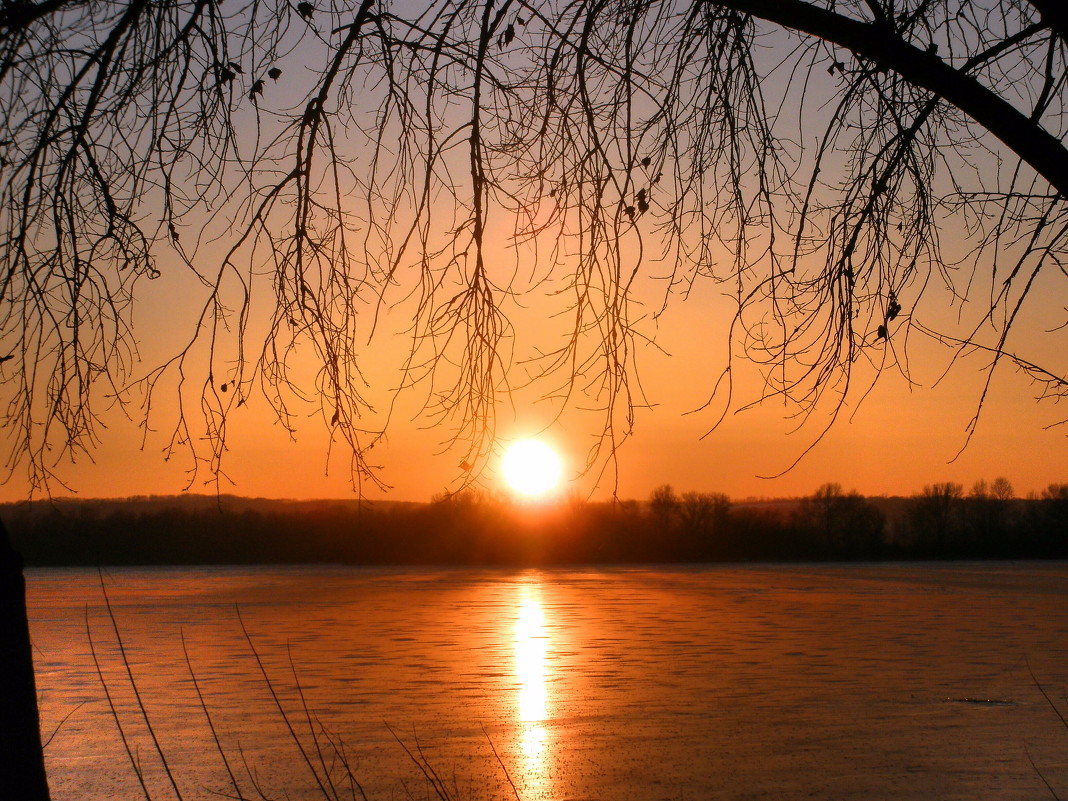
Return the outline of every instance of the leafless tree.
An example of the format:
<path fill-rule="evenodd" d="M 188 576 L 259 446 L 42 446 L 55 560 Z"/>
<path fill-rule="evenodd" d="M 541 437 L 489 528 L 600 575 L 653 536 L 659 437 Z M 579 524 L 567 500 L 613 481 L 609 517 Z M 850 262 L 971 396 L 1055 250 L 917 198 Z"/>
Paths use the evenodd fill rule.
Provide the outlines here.
<path fill-rule="evenodd" d="M 513 354 L 524 353 L 515 314 L 531 291 L 549 292 L 559 303 L 560 339 L 525 367 L 562 407 L 592 402 L 603 414 L 598 460 L 613 458 L 644 398 L 634 362 L 649 331 L 634 292 L 649 277 L 664 278 L 660 309 L 700 282 L 719 282 L 736 305 L 722 370 L 708 373 L 709 406 L 722 412 L 775 397 L 802 416 L 823 408 L 829 419 L 888 366 L 908 372 L 906 341 L 919 334 L 984 357 L 988 383 L 999 366 L 1022 369 L 1048 397 L 1067 394 L 1066 369 L 1016 333 L 1025 319 L 1056 336 L 1065 326 L 1063 297 L 1068 230 L 1065 65 L 1068 13 L 1058 0 L 436 0 L 425 3 L 217 0 L 4 0 L 0 13 L 0 360 L 7 470 L 24 473 L 34 491 L 47 491 L 62 460 L 93 449 L 110 406 L 147 416 L 162 392 L 179 400 L 170 447 L 212 477 L 222 475 L 228 420 L 256 392 L 265 395 L 284 424 L 307 402 L 351 453 L 354 483 L 380 480 L 367 459 L 389 416 L 373 415 L 365 388 L 368 337 L 398 302 L 412 310 L 402 390 L 422 392 L 426 413 L 450 431 L 475 472 L 493 450 L 495 408 L 516 378 Z M 132 317 L 146 282 L 161 276 L 182 289 L 181 345 L 146 364 Z M 948 329 L 912 314 L 921 298 L 937 291 L 962 305 L 963 327 Z M 756 396 L 735 397 L 738 360 L 759 366 L 765 381 Z M 511 220 L 513 241 L 536 255 L 502 265 L 495 232 Z"/>
<path fill-rule="evenodd" d="M 1064 395 L 1064 368 L 1031 355 L 1012 331 L 1030 312 L 1037 286 L 1063 294 L 1068 159 L 1064 146 L 1064 13 L 1056 3 L 1034 0 L 618 2 L 437 2 L 427 8 L 384 3 L 78 2 L 6 2 L 0 20 L 3 305 L 0 325 L 8 470 L 25 471 L 34 490 L 46 490 L 59 461 L 97 444 L 101 409 L 124 403 L 140 415 L 165 390 L 181 400 L 171 445 L 213 477 L 222 472 L 228 419 L 255 392 L 263 391 L 286 426 L 301 402 L 318 404 L 324 424 L 351 450 L 354 481 L 379 480 L 366 458 L 384 426 L 364 394 L 367 338 L 394 301 L 415 297 L 403 388 L 421 387 L 427 410 L 463 445 L 463 463 L 478 467 L 492 451 L 495 409 L 514 374 L 515 310 L 532 290 L 554 292 L 565 325 L 558 344 L 527 366 L 563 408 L 590 396 L 603 412 L 602 455 L 613 457 L 643 399 L 634 356 L 645 335 L 633 287 L 648 276 L 664 277 L 663 306 L 701 280 L 728 286 L 738 307 L 720 374 L 709 373 L 710 403 L 722 411 L 781 396 L 799 413 L 840 408 L 858 374 L 865 383 L 890 364 L 907 371 L 906 337 L 921 332 L 1029 373 L 1049 395 Z M 142 283 L 163 274 L 186 281 L 185 342 L 152 364 L 141 358 L 131 320 Z M 981 310 L 964 330 L 934 327 L 909 313 L 935 286 Z M 537 262 L 502 267 L 486 237 L 507 218 Z M 740 357 L 763 368 L 763 392 L 734 399 L 732 362 Z M 944 246 L 946 227 L 968 247 Z M 1045 330 L 1058 329 L 1065 320 L 1040 318 Z"/>

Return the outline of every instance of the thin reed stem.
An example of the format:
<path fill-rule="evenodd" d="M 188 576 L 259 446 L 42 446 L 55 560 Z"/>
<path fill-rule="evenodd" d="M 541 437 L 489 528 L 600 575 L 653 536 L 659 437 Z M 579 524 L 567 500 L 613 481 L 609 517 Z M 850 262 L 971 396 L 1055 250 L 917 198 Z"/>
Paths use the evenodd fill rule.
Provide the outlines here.
<path fill-rule="evenodd" d="M 202 710 L 204 714 L 216 748 L 228 775 L 235 794 L 235 798 L 244 801 L 244 797 L 222 745 L 191 662 L 184 634 L 184 628 L 180 628 L 180 636 L 184 659 Z"/>
<path fill-rule="evenodd" d="M 516 801 L 522 801 L 519 793 L 504 762 L 498 753 L 492 740 L 484 724 L 480 720 L 480 725 L 495 758 L 498 764 L 501 768 L 513 792 Z"/>
<path fill-rule="evenodd" d="M 352 798 L 356 799 L 358 793 L 360 798 L 364 801 L 369 801 L 365 791 L 362 785 L 358 780 L 352 771 L 350 762 L 347 754 L 345 750 L 344 741 L 339 737 L 335 738 L 324 726 L 323 733 L 345 771 L 349 784 L 349 790 Z"/>
<path fill-rule="evenodd" d="M 1050 707 L 1058 717 L 1065 729 L 1068 729 L 1068 721 L 1060 710 L 1050 697 L 1045 689 L 1035 675 L 1028 661 L 1027 666 L 1030 675 L 1035 685 Z"/>
<path fill-rule="evenodd" d="M 239 607 L 235 606 L 238 620 L 243 634 L 255 659 L 272 698 L 293 741 L 297 747 L 305 763 L 312 775 L 324 798 L 333 801 L 331 796 L 294 728 L 287 713 L 282 705 L 274 685 L 268 674 L 244 622 Z"/>
<path fill-rule="evenodd" d="M 331 777 L 333 772 L 326 765 L 322 747 L 319 741 L 315 726 L 318 720 L 314 720 L 307 702 L 293 659 L 291 643 L 287 641 L 287 654 L 292 676 L 302 708 L 318 761 L 330 791 L 333 795 L 334 801 L 341 801 Z M 318 727 L 322 729 L 321 722 Z"/>
<path fill-rule="evenodd" d="M 146 801 L 151 801 L 152 797 L 145 782 L 144 777 L 137 760 L 131 747 L 115 705 L 109 686 L 104 676 L 96 651 L 89 620 L 88 604 L 85 609 L 85 620 L 87 636 L 94 665 L 114 720 L 118 729 L 121 741 L 142 789 Z"/>
<path fill-rule="evenodd" d="M 59 732 L 68 719 L 72 716 L 83 706 L 85 702 L 81 702 L 68 712 L 57 725 L 43 743 L 41 748 L 47 748 Z"/>
<path fill-rule="evenodd" d="M 406 753 L 411 761 L 418 767 L 427 782 L 441 801 L 453 801 L 443 781 L 427 759 L 417 738 L 416 743 L 418 754 L 412 752 L 408 745 L 400 738 L 389 724 L 385 723 L 386 728 Z"/>
<path fill-rule="evenodd" d="M 156 753 L 160 760 L 170 784 L 178 801 L 182 801 L 183 797 L 174 777 L 167 759 L 149 718 L 127 656 L 124 644 L 105 585 L 102 570 L 100 574 L 100 584 L 106 607 L 116 638 L 121 659 L 129 680 L 139 711 L 148 731 Z"/>

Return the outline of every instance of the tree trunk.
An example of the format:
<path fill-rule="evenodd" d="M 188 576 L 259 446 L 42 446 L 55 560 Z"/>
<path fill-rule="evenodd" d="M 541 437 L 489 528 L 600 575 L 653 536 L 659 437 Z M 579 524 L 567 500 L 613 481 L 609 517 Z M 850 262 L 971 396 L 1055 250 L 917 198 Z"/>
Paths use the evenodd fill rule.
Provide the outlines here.
<path fill-rule="evenodd" d="M 5 798 L 19 799 L 23 801 L 48 801 L 49 797 L 40 732 L 36 690 L 26 606 L 25 587 L 21 556 L 13 549 L 4 526 L 0 521 L 0 787 Z"/>

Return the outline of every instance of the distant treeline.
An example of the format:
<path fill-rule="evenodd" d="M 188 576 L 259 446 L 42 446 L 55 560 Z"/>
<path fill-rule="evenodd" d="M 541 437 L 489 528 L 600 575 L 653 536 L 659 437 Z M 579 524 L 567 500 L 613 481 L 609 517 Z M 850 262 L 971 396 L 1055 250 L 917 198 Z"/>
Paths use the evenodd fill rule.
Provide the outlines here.
<path fill-rule="evenodd" d="M 978 483 L 967 493 L 960 484 L 933 484 L 909 498 L 866 498 L 828 483 L 809 497 L 795 500 L 734 503 L 725 495 L 691 492 L 678 494 L 669 486 L 660 487 L 645 501 L 526 504 L 468 491 L 422 503 L 334 501 L 291 502 L 203 496 L 10 504 L 0 507 L 0 514 L 29 566 L 191 564 L 337 563 L 368 565 L 539 565 L 600 563 L 741 561 L 1068 558 L 1068 484 L 1053 484 L 1038 496 L 1016 499 L 1008 482 L 1002 479 Z"/>

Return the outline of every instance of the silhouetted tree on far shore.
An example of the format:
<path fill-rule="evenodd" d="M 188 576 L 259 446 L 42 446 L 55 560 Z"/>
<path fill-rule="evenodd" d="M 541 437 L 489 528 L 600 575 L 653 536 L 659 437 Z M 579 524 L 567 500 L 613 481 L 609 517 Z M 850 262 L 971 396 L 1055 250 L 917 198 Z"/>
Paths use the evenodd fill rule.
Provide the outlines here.
<path fill-rule="evenodd" d="M 1068 483 L 1050 485 L 1041 493 L 1040 508 L 1041 517 L 1037 527 L 1039 545 L 1068 557 Z"/>
<path fill-rule="evenodd" d="M 680 499 L 671 485 L 665 484 L 654 489 L 650 495 L 648 503 L 650 512 L 657 524 L 668 530 L 672 529 L 677 525 L 680 505 Z"/>
<path fill-rule="evenodd" d="M 934 554 L 945 554 L 957 544 L 963 531 L 962 508 L 963 486 L 952 482 L 942 482 L 924 486 L 922 494 L 914 500 L 911 509 L 911 523 L 916 534 L 925 537 Z"/>
<path fill-rule="evenodd" d="M 1003 477 L 998 477 L 989 486 L 984 479 L 975 483 L 967 496 L 965 508 L 966 525 L 974 547 L 986 555 L 995 555 L 998 547 L 1004 542 L 1006 533 L 1010 525 L 1014 492 L 1010 482 Z"/>
<path fill-rule="evenodd" d="M 707 540 L 722 536 L 729 521 L 731 502 L 727 495 L 716 493 L 687 492 L 682 495 L 680 507 L 678 512 L 681 524 L 688 536 L 696 540 Z"/>
<path fill-rule="evenodd" d="M 841 486 L 836 483 L 828 483 L 821 486 L 803 505 L 797 517 L 801 531 L 813 537 L 820 552 L 826 556 L 852 558 L 873 558 L 879 554 L 883 540 L 884 520 L 882 514 L 855 491 L 844 493 Z"/>

